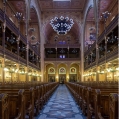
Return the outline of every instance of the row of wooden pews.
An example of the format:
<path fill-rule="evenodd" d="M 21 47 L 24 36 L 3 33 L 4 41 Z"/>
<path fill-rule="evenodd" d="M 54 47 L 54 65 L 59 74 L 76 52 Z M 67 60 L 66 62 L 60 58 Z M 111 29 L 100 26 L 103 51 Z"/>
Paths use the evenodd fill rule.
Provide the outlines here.
<path fill-rule="evenodd" d="M 72 94 L 76 101 L 80 107 L 83 113 L 83 114 L 87 116 L 87 119 L 118 119 L 118 96 L 119 98 L 118 91 L 118 82 L 110 82 L 106 81 L 104 82 L 76 82 L 78 83 L 67 82 L 66 84 L 68 88 Z"/>
<path fill-rule="evenodd" d="M 58 86 L 59 84 L 57 82 L 49 83 L 30 82 L 29 82 L 3 82 L 5 83 L 0 83 L 0 119 L 34 119 L 34 116 L 37 116 L 47 101 Z"/>

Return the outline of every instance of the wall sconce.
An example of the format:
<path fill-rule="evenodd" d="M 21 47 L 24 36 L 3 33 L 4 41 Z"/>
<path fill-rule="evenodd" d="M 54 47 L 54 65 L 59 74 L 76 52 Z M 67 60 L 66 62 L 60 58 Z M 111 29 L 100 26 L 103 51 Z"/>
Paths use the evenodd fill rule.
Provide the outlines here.
<path fill-rule="evenodd" d="M 99 74 L 104 74 L 106 72 L 102 71 L 98 71 Z"/>
<path fill-rule="evenodd" d="M 118 71 L 119 71 L 119 67 L 115 69 L 117 70 Z"/>
<path fill-rule="evenodd" d="M 22 67 L 19 71 L 19 73 L 25 75 L 23 74 L 28 73 L 24 71 L 26 70 L 23 68 Z"/>
<path fill-rule="evenodd" d="M 18 69 L 16 69 L 15 72 L 16 74 L 18 71 Z"/>
<path fill-rule="evenodd" d="M 113 76 L 115 77 L 119 77 L 119 74 L 115 75 Z"/>
<path fill-rule="evenodd" d="M 5 67 L 4 70 L 5 71 L 9 71 L 9 69 Z"/>

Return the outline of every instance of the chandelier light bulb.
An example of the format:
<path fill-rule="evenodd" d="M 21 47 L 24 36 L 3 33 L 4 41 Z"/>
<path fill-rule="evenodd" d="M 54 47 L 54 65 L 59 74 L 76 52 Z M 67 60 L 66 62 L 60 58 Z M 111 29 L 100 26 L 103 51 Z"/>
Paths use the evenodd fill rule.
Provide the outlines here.
<path fill-rule="evenodd" d="M 74 23 L 73 20 L 74 19 L 69 19 L 69 17 L 64 18 L 62 15 L 60 18 L 56 17 L 54 19 L 50 20 L 50 24 L 54 30 L 55 32 L 56 30 L 57 34 L 60 34 L 58 35 L 63 34 L 65 34 L 63 35 L 67 34 L 68 30 L 69 32 L 72 27 Z"/>

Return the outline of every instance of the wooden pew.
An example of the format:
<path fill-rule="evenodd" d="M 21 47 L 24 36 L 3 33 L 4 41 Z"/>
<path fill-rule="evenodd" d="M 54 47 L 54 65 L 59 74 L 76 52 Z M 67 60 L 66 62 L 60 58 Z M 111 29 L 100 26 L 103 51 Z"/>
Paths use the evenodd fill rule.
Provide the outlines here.
<path fill-rule="evenodd" d="M 1 95 L 0 93 L 0 119 L 9 119 L 9 99 L 8 94 L 6 94 L 2 93 Z"/>
<path fill-rule="evenodd" d="M 74 97 L 76 98 L 78 97 L 79 99 L 78 103 L 80 107 L 85 115 L 87 114 L 88 115 L 88 119 L 94 119 L 92 118 L 98 119 L 102 119 L 101 115 L 102 114 L 104 116 L 103 112 L 104 113 L 108 113 L 107 119 L 109 119 L 109 110 L 106 109 L 109 107 L 109 97 L 110 93 L 117 93 L 118 89 L 118 87 L 117 82 L 106 82 L 90 83 L 92 84 L 87 83 L 84 85 L 80 85 L 82 84 L 78 83 L 79 89 L 75 87 L 77 86 L 77 85 L 73 83 L 69 82 L 66 84 L 68 88 L 72 93 Z M 105 110 L 101 112 L 101 114 L 99 112 L 99 107 L 102 107 L 98 105 L 101 99 L 102 100 L 103 100 L 101 104 L 103 105 L 103 109 Z M 100 89 L 102 97 L 100 100 L 99 96 L 100 98 L 99 93 L 100 95 L 99 91 Z M 74 95 L 75 94 L 80 95 L 78 96 L 80 97 Z M 108 107 L 104 106 L 107 104 L 108 104 Z M 105 99 L 106 95 L 108 95 L 107 98 L 106 97 Z M 105 115 L 105 118 L 104 119 L 107 117 Z M 80 91 L 76 91 L 77 90 L 78 90 Z M 77 93 L 79 92 L 79 94 Z"/>
<path fill-rule="evenodd" d="M 39 113 L 40 107 L 39 103 L 40 97 L 40 90 L 39 86 L 36 86 L 34 90 L 34 105 L 35 111 L 35 115 L 36 117 Z"/>
<path fill-rule="evenodd" d="M 87 97 L 87 88 L 88 87 L 84 86 L 82 88 L 82 111 L 84 115 L 87 115 L 87 100 L 88 102 Z"/>
<path fill-rule="evenodd" d="M 10 90 L 6 91 L 8 90 L 3 90 L 2 92 L 9 94 L 8 98 L 9 96 L 8 100 L 9 104 L 7 108 L 9 109 L 8 118 L 9 119 L 14 119 L 12 118 L 17 119 L 25 119 L 25 113 L 24 115 L 25 110 L 24 105 L 25 100 L 24 99 L 24 91 L 22 88 L 21 90 L 17 91 L 19 90 L 12 91 L 14 90 Z M 1 90 L 0 91 L 1 93 Z"/>
<path fill-rule="evenodd" d="M 18 103 L 21 107 L 17 108 L 19 107 L 13 108 L 17 110 L 18 111 L 16 111 L 18 115 L 16 119 L 23 119 L 27 118 L 29 119 L 33 119 L 34 113 L 36 114 L 34 115 L 38 115 L 38 114 L 40 110 L 46 102 L 50 96 L 54 91 L 57 88 L 58 84 L 58 83 L 54 82 L 56 83 L 38 83 L 34 82 L 36 83 L 28 82 L 8 82 L 4 83 L 1 83 L 0 86 L 0 92 L 8 93 L 9 97 L 12 97 L 14 95 L 18 95 L 18 92 L 21 88 L 24 89 L 24 93 L 23 98 L 24 96 L 24 102 L 20 103 Z M 20 118 L 21 113 L 23 113 L 24 117 Z M 11 110 L 11 113 L 14 113 L 14 110 Z M 21 108 L 24 108 L 24 111 L 21 110 Z M 20 100 L 20 97 L 19 100 L 17 102 L 21 101 Z M 12 117 L 11 119 L 13 119 Z"/>
<path fill-rule="evenodd" d="M 24 109 L 23 113 L 24 111 L 24 118 L 23 119 L 25 118 L 25 116 L 30 119 L 32 119 L 34 115 L 34 88 L 29 88 L 31 89 L 24 89 L 24 102 L 20 105 L 22 106 L 23 105 Z M 15 85 L 15 87 L 11 85 L 12 86 L 9 86 L 5 87 L 7 86 L 1 87 L 0 88 L 0 92 L 3 93 L 3 92 L 8 94 L 11 100 L 11 103 L 10 104 L 14 103 L 13 104 L 15 103 L 13 102 L 18 102 L 18 92 L 20 89 L 20 87 L 17 86 L 17 88 Z M 16 113 L 19 112 L 14 109 L 17 109 L 18 111 L 18 108 L 14 108 L 16 105 L 16 103 L 14 107 L 13 105 L 13 109 L 10 113 L 14 112 Z M 12 114 L 9 115 L 12 116 Z M 21 87 L 21 89 L 22 88 L 24 87 Z M 12 117 L 11 119 L 13 119 Z M 13 115 L 14 117 L 14 114 Z"/>
<path fill-rule="evenodd" d="M 118 89 L 114 89 L 110 88 L 111 89 L 107 88 L 108 89 L 104 88 L 106 89 L 95 89 L 95 95 L 93 96 L 95 96 L 94 100 L 95 98 L 94 102 L 95 112 L 95 117 L 96 119 L 100 119 L 104 118 L 105 119 L 109 119 L 109 97 L 110 93 L 118 93 Z"/>
<path fill-rule="evenodd" d="M 119 95 L 115 93 L 111 93 L 109 96 L 109 116 L 110 118 L 108 119 L 118 119 L 119 118 L 118 113 L 118 105 Z"/>

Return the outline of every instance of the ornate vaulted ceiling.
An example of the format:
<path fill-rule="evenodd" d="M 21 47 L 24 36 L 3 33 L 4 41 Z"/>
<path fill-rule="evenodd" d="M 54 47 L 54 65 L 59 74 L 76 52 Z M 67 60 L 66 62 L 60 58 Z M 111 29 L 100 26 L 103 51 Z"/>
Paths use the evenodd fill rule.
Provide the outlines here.
<path fill-rule="evenodd" d="M 78 0 L 62 1 L 45 0 L 37 0 L 38 2 L 39 7 L 42 12 L 42 16 L 41 17 L 43 21 L 47 19 L 47 17 L 48 17 L 54 14 L 56 15 L 59 14 L 59 15 L 63 13 L 64 14 L 66 14 L 64 15 L 65 17 L 67 13 L 68 14 L 74 14 L 71 16 L 69 15 L 69 17 L 76 16 L 76 17 L 80 19 L 80 18 L 84 18 L 81 16 L 85 8 L 86 4 L 88 0 Z M 25 15 L 25 1 L 23 0 L 8 0 L 8 2 L 12 5 L 14 10 L 16 11 L 14 12 L 19 12 L 23 13 L 24 17 Z M 100 5 L 100 13 L 104 12 L 104 11 L 108 10 L 109 6 L 111 5 L 113 4 L 111 4 L 113 0 L 100 0 L 99 7 Z M 36 12 L 34 8 L 31 8 L 30 11 L 30 18 L 31 20 L 29 21 L 35 23 L 38 22 L 38 20 Z M 76 21 L 75 20 L 75 18 L 72 19 L 74 19 L 75 23 L 72 29 L 71 30 L 71 31 L 74 35 L 78 37 L 80 32 L 80 30 L 77 24 L 80 24 Z M 87 17 L 87 21 L 94 21 L 94 10 L 92 7 L 88 13 Z M 44 32 L 46 35 L 47 38 L 52 31 L 53 34 L 53 30 L 52 28 L 49 24 L 50 20 L 49 19 L 48 25 L 46 25 Z"/>
<path fill-rule="evenodd" d="M 50 12 L 50 11 L 53 12 L 64 12 L 68 11 L 68 12 L 72 11 L 72 12 L 76 11 L 74 12 L 79 12 L 83 11 L 87 2 L 87 0 L 77 0 L 65 1 L 61 1 L 45 0 L 38 0 L 38 3 L 41 11 Z M 12 5 L 14 10 L 18 12 L 22 12 L 24 15 L 25 11 L 24 13 L 25 9 L 25 1 L 23 0 L 8 0 L 11 5 Z M 100 13 L 101 13 L 107 10 L 109 6 L 114 1 L 112 0 L 100 0 L 100 5 L 99 3 L 100 9 Z M 88 16 L 89 19 L 93 18 L 94 14 L 93 16 L 94 13 L 93 10 L 94 9 L 90 10 L 90 12 Z M 32 13 L 31 17 L 35 19 L 34 14 L 37 14 L 34 12 L 33 14 L 33 10 Z"/>
<path fill-rule="evenodd" d="M 52 12 L 61 11 L 80 11 L 84 9 L 85 4 L 87 0 L 78 0 L 64 1 L 60 1 L 46 0 L 39 0 L 39 3 L 41 11 L 54 11 Z"/>

